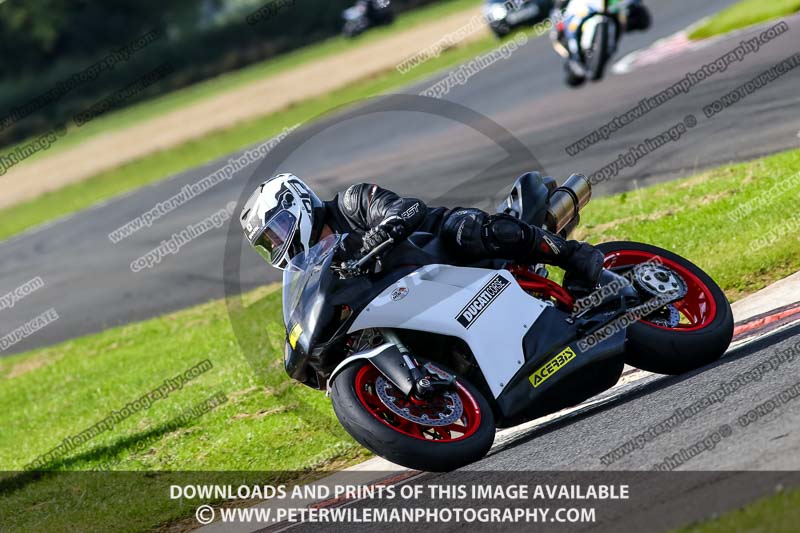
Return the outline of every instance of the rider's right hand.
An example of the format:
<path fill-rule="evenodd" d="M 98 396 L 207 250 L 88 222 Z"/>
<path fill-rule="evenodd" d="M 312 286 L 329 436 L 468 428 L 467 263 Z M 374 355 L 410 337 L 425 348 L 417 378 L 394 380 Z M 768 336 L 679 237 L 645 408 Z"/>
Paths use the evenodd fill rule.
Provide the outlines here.
<path fill-rule="evenodd" d="M 569 255 L 567 260 L 564 264 L 565 269 L 572 272 L 584 281 L 593 286 L 596 285 L 603 270 L 605 256 L 599 249 L 584 242 L 574 241 L 568 241 L 569 251 Z"/>
<path fill-rule="evenodd" d="M 363 245 L 362 249 L 365 254 L 368 253 L 390 239 L 389 234 L 383 227 L 379 226 L 369 230 L 363 237 Z"/>
<path fill-rule="evenodd" d="M 377 226 L 367 231 L 363 238 L 363 249 L 365 253 L 368 253 L 385 242 L 391 240 L 397 242 L 406 237 L 406 227 L 402 218 L 398 216 L 393 216 L 384 220 Z"/>

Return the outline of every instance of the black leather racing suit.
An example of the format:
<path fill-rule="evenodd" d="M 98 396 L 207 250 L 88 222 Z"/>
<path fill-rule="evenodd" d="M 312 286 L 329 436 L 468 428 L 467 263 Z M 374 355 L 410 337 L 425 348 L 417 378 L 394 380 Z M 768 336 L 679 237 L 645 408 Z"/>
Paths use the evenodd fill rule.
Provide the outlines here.
<path fill-rule="evenodd" d="M 431 233 L 439 236 L 455 258 L 466 263 L 486 259 L 505 259 L 532 264 L 541 262 L 555 265 L 572 272 L 583 280 L 595 284 L 602 270 L 603 253 L 586 243 L 565 240 L 558 236 L 509 216 L 500 214 L 490 215 L 475 208 L 460 208 L 428 207 L 419 199 L 401 197 L 390 191 L 373 184 L 362 183 L 351 186 L 332 200 L 324 202 L 325 222 L 336 233 L 357 233 L 363 236 L 366 248 L 374 247 L 390 236 L 398 240 L 418 231 Z"/>

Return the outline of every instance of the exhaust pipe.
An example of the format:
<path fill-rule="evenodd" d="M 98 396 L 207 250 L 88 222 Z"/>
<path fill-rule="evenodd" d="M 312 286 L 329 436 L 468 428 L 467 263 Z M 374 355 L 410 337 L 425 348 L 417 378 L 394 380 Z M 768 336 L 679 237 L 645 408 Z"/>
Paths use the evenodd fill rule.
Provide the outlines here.
<path fill-rule="evenodd" d="M 548 201 L 545 223 L 546 229 L 553 233 L 559 233 L 573 222 L 577 225 L 580 210 L 586 206 L 591 198 L 591 184 L 586 176 L 579 174 L 572 174 L 562 185 L 554 190 Z"/>

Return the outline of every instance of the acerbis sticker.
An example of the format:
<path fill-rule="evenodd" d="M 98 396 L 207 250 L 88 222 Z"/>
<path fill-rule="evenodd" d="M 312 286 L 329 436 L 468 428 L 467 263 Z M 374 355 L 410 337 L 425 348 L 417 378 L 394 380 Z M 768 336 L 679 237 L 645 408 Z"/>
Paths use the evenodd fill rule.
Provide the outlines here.
<path fill-rule="evenodd" d="M 529 379 L 532 385 L 536 388 L 576 357 L 576 353 L 572 349 L 568 347 L 536 371 Z"/>
<path fill-rule="evenodd" d="M 460 312 L 455 318 L 464 328 L 469 329 L 494 300 L 510 285 L 510 281 L 498 274 L 487 283 L 479 292 Z"/>

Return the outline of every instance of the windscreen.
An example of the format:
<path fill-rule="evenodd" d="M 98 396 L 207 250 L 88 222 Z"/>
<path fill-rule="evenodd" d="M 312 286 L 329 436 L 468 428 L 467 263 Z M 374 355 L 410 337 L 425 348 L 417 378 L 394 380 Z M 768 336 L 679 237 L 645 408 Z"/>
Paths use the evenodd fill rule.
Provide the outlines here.
<path fill-rule="evenodd" d="M 310 281 L 319 279 L 318 270 L 324 266 L 328 258 L 334 251 L 345 235 L 339 235 L 333 234 L 321 240 L 306 253 L 301 253 L 292 258 L 284 271 L 283 278 L 283 305 L 284 323 L 288 326 L 290 318 L 299 304 Z"/>

